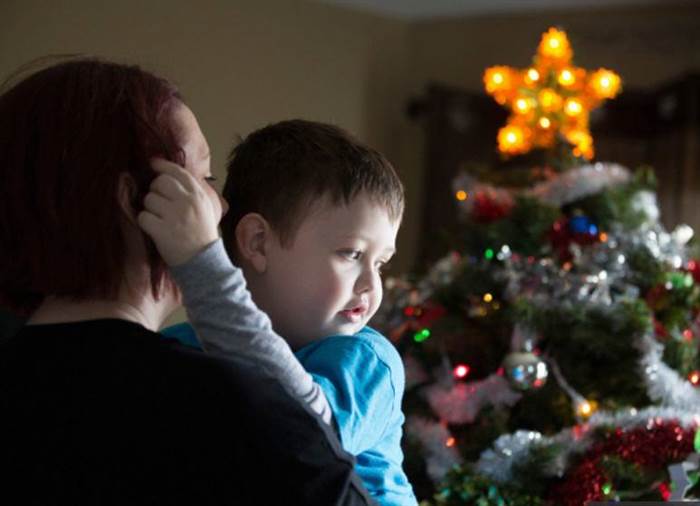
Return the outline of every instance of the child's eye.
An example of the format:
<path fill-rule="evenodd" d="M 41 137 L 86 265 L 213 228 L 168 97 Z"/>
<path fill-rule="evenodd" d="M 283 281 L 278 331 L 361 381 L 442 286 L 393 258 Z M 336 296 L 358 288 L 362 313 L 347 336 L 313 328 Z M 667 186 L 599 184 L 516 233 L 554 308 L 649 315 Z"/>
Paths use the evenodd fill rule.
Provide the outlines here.
<path fill-rule="evenodd" d="M 215 176 L 211 175 L 203 177 L 205 178 L 203 179 L 208 182 L 213 182 L 217 180 L 217 178 Z"/>
<path fill-rule="evenodd" d="M 353 249 L 348 249 L 350 250 L 343 250 L 339 252 L 341 256 L 342 256 L 350 260 L 359 260 L 362 256 L 362 251 Z"/>

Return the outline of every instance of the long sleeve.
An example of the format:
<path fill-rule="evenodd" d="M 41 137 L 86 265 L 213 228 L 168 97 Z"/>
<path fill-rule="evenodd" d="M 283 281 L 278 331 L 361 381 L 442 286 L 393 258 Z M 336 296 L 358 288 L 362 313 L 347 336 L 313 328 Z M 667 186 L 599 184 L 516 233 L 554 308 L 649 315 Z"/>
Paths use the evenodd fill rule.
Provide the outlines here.
<path fill-rule="evenodd" d="M 233 360 L 241 360 L 253 363 L 280 380 L 289 391 L 300 398 L 329 425 L 332 415 L 323 391 L 297 359 L 286 341 L 273 331 L 269 317 L 254 304 L 241 270 L 232 264 L 226 253 L 220 238 L 183 265 L 171 267 L 171 272 L 182 293 L 188 316 L 205 351 Z"/>

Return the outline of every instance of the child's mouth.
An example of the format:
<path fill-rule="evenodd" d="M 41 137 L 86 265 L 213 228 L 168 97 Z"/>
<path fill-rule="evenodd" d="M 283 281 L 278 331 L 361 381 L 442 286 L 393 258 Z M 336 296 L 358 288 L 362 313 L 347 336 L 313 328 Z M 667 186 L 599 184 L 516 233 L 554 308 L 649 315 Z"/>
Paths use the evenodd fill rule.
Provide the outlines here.
<path fill-rule="evenodd" d="M 361 305 L 350 309 L 340 311 L 340 314 L 346 319 L 353 323 L 357 323 L 361 321 L 367 311 L 367 306 Z"/>

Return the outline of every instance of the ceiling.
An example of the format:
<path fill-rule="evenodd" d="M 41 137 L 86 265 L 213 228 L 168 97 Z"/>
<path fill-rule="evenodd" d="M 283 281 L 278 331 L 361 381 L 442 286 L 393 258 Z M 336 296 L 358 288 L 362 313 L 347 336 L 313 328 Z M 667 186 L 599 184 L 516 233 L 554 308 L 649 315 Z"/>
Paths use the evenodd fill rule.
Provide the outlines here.
<path fill-rule="evenodd" d="M 391 17 L 409 20 L 418 20 L 459 16 L 481 15 L 483 14 L 524 12 L 533 10 L 578 9 L 626 5 L 662 5 L 670 0 L 316 0 L 320 2 Z"/>

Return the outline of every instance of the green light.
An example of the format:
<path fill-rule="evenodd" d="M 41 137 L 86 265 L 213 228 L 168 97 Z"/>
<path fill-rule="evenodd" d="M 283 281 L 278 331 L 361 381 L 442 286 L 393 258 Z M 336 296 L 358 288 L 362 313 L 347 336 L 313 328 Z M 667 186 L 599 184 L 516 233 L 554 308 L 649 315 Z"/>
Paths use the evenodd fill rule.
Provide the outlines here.
<path fill-rule="evenodd" d="M 487 260 L 489 260 L 493 259 L 494 255 L 494 253 L 493 249 L 489 248 L 487 250 L 486 248 L 484 255 Z"/>
<path fill-rule="evenodd" d="M 430 330 L 426 328 L 425 328 L 415 334 L 414 337 L 414 341 L 417 342 L 422 342 L 429 338 L 431 334 Z"/>
<path fill-rule="evenodd" d="M 694 448 L 696 452 L 700 452 L 700 430 L 697 430 L 694 437 Z"/>
<path fill-rule="evenodd" d="M 606 496 L 609 495 L 612 490 L 612 485 L 611 483 L 607 483 L 602 486 L 602 491 Z"/>

